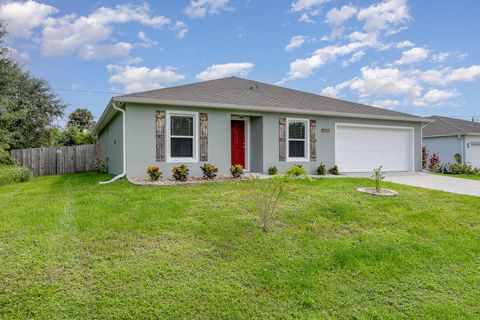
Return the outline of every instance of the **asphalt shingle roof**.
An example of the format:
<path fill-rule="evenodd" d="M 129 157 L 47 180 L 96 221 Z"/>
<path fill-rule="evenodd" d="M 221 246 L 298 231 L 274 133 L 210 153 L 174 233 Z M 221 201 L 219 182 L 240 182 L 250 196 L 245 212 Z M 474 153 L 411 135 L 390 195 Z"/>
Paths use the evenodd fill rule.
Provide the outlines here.
<path fill-rule="evenodd" d="M 282 87 L 236 77 L 218 79 L 173 87 L 171 87 L 124 95 L 117 97 L 117 99 L 132 98 L 192 102 L 238 105 L 245 106 L 252 106 L 252 111 L 257 107 L 262 107 L 271 108 L 273 112 L 276 108 L 284 109 L 297 109 L 303 111 L 323 111 L 340 113 L 405 118 L 414 118 L 419 120 L 424 118 L 413 115 L 342 100 L 332 98 Z"/>
<path fill-rule="evenodd" d="M 423 137 L 434 136 L 458 135 L 475 134 L 480 134 L 480 123 L 471 121 L 462 120 L 451 118 L 439 116 L 432 116 L 428 119 L 434 119 L 435 121 L 426 125 L 423 130 Z"/>

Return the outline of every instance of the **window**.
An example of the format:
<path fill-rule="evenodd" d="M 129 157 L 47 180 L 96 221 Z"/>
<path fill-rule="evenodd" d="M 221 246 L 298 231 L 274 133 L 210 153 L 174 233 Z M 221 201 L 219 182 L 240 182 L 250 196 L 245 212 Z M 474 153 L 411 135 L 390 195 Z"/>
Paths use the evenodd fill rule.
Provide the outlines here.
<path fill-rule="evenodd" d="M 173 162 L 181 161 L 182 162 L 193 162 L 197 161 L 197 113 L 181 112 L 173 112 L 168 114 L 167 121 L 167 139 L 168 137 L 167 143 L 168 161 Z"/>
<path fill-rule="evenodd" d="M 308 161 L 308 120 L 302 119 L 288 119 L 287 142 L 287 152 L 289 161 Z"/>

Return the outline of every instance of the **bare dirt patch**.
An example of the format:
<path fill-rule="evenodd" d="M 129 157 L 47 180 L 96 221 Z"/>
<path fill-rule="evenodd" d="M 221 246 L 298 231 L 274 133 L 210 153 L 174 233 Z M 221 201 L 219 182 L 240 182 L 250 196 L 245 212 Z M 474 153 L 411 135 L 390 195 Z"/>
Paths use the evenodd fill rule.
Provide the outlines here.
<path fill-rule="evenodd" d="M 399 194 L 398 192 L 393 190 L 382 188 L 381 188 L 379 192 L 375 189 L 377 188 L 357 188 L 356 190 L 360 192 L 365 193 L 372 195 L 379 196 L 383 196 L 387 197 L 398 196 Z"/>

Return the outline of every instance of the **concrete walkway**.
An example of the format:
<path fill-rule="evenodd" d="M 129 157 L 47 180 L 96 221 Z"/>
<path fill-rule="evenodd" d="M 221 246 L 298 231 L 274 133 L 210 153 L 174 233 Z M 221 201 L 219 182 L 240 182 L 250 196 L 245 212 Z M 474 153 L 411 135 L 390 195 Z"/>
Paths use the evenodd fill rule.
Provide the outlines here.
<path fill-rule="evenodd" d="M 480 196 L 480 181 L 465 179 L 433 174 L 416 172 L 391 172 L 386 174 L 385 181 L 412 186 L 413 186 L 442 191 L 459 194 L 475 196 Z M 346 176 L 351 177 L 371 177 L 372 173 L 345 173 Z"/>

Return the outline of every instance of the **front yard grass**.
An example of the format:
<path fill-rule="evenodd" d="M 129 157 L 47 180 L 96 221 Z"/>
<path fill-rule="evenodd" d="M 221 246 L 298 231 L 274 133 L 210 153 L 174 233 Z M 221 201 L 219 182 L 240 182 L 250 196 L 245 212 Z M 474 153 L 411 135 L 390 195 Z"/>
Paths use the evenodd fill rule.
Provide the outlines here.
<path fill-rule="evenodd" d="M 270 233 L 264 233 L 259 226 L 259 218 L 251 209 L 250 182 L 242 182 L 164 187 L 137 187 L 123 181 L 101 186 L 96 182 L 109 179 L 107 175 L 87 173 L 37 178 L 30 182 L 0 187 L 0 319 L 38 319 L 116 319 L 173 318 L 196 319 L 343 318 L 347 319 L 450 318 L 479 318 L 480 310 L 480 198 L 457 195 L 386 183 L 382 186 L 400 191 L 400 196 L 392 198 L 375 197 L 355 192 L 358 187 L 373 186 L 373 181 L 365 179 L 335 179 L 289 180 Z"/>

